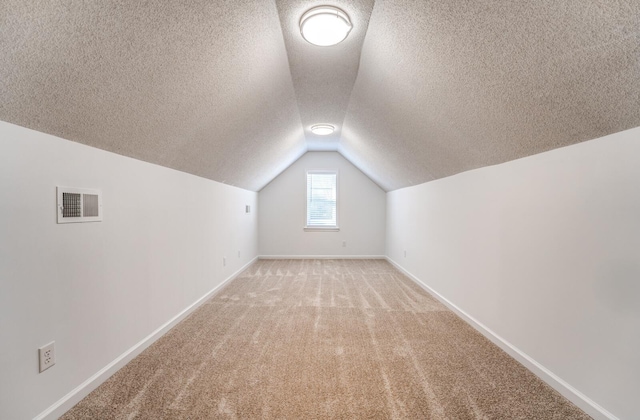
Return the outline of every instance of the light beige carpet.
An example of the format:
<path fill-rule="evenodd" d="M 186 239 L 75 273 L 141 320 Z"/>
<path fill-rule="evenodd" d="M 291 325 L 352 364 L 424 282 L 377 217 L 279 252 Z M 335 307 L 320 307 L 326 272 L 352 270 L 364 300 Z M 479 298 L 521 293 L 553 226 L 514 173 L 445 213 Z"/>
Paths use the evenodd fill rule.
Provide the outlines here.
<path fill-rule="evenodd" d="M 580 419 L 589 417 L 460 319 L 431 296 L 383 260 L 260 260 L 69 411 L 62 419 L 165 419 L 250 418 L 307 419 L 330 418 L 494 419 Z"/>

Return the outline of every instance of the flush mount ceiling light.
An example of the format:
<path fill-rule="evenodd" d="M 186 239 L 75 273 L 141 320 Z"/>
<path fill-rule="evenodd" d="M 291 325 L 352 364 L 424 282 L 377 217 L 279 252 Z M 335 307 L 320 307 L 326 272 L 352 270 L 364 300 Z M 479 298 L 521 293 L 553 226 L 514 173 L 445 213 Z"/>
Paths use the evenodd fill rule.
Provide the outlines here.
<path fill-rule="evenodd" d="M 347 14 L 342 10 L 332 6 L 319 6 L 311 9 L 304 13 L 300 21 L 300 30 L 302 35 L 305 40 L 312 44 L 320 46 L 329 46 L 337 44 L 344 40 L 352 29 L 352 25 Z"/>
<path fill-rule="evenodd" d="M 312 126 L 311 127 L 311 131 L 315 134 L 325 136 L 323 135 L 328 135 L 334 132 L 335 128 L 334 126 L 327 124 L 317 124 Z"/>

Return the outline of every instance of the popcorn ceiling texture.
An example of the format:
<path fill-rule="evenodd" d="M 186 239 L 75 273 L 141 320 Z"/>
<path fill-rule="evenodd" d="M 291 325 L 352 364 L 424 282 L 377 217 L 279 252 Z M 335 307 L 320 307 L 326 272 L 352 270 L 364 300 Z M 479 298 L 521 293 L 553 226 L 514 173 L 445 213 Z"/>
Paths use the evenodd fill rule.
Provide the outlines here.
<path fill-rule="evenodd" d="M 251 190 L 258 190 L 305 152 L 306 146 L 275 3 L 262 1 L 212 1 L 208 0 L 155 2 L 123 1 L 54 1 L 9 0 L 0 3 L 0 119 L 68 139 Z"/>
<path fill-rule="evenodd" d="M 303 41 L 297 27 L 302 12 L 324 1 L 197 0 L 180 2 L 6 0 L 0 3 L 0 119 L 5 121 L 247 189 L 259 190 L 307 150 L 337 150 L 386 190 L 391 190 L 569 145 L 640 125 L 640 1 L 630 0 L 584 2 L 580 0 L 502 1 L 425 0 L 329 2 L 344 9 L 356 25 L 348 39 L 334 47 L 317 47 Z M 320 121 L 338 125 L 339 132 L 325 140 L 310 133 L 309 126 Z"/>
<path fill-rule="evenodd" d="M 363 48 L 360 68 L 345 120 L 340 151 L 384 189 L 391 190 L 421 183 L 475 168 L 500 163 L 613 133 L 640 125 L 640 2 L 632 0 L 586 2 L 581 0 L 504 1 L 376 0 Z"/>
<path fill-rule="evenodd" d="M 463 321 L 384 260 L 262 260 L 254 264 L 187 318 L 134 359 L 63 416 L 62 420 L 85 419 L 205 419 L 209 418 L 316 419 L 332 418 L 439 419 L 588 419 L 588 416 Z"/>
<path fill-rule="evenodd" d="M 325 150 L 336 151 L 341 135 L 341 129 L 351 93 L 358 71 L 361 50 L 374 1 L 368 0 L 349 1 L 348 4 L 337 6 L 344 8 L 354 26 L 346 39 L 337 45 L 329 47 L 321 47 L 310 44 L 300 36 L 299 24 L 301 16 L 312 7 L 326 5 L 325 1 L 275 0 L 278 8 L 294 86 L 309 150 Z M 309 127 L 318 123 L 328 123 L 337 128 L 330 136 L 319 136 L 312 133 Z"/>

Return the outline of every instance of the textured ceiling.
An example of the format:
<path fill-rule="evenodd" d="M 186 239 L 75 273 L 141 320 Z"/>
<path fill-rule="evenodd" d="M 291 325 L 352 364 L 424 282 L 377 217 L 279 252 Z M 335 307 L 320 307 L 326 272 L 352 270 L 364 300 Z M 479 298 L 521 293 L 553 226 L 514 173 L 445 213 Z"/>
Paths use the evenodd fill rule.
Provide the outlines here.
<path fill-rule="evenodd" d="M 319 47 L 308 43 L 300 36 L 299 23 L 301 17 L 309 8 L 329 4 L 323 1 L 275 0 L 278 8 L 290 65 L 292 77 L 302 121 L 309 150 L 337 150 L 341 134 L 341 130 L 352 90 L 357 76 L 361 50 L 374 0 L 354 0 L 344 4 L 333 3 L 332 5 L 341 7 L 348 15 L 352 23 L 353 28 L 346 39 L 337 45 L 329 47 Z M 319 136 L 312 133 L 309 127 L 319 123 L 328 123 L 336 127 L 336 131 L 330 136 Z"/>
<path fill-rule="evenodd" d="M 150 2 L 128 1 L 17 0 L 0 2 L 0 119 L 118 153 L 252 190 L 258 190 L 306 151 L 306 147 L 276 5 L 267 1 L 215 1 L 207 0 Z"/>
<path fill-rule="evenodd" d="M 633 0 L 587 2 L 579 0 L 501 1 L 431 0 L 326 2 L 295 0 L 196 0 L 181 2 L 7 0 L 0 2 L 0 119 L 72 140 L 252 190 L 258 190 L 307 150 L 338 150 L 387 191 L 587 140 L 640 125 L 640 2 Z M 298 21 L 305 10 L 324 3 L 343 7 L 355 25 L 350 37 L 335 47 L 315 47 L 300 39 Z M 340 129 L 332 136 L 321 138 L 308 131 L 314 123 L 332 123 Z"/>
<path fill-rule="evenodd" d="M 601 136 L 640 125 L 640 2 L 636 0 L 601 1 L 565 0 L 511 1 L 422 0 L 392 1 L 377 0 L 370 20 L 359 71 L 344 124 L 340 151 L 382 187 L 389 190 L 425 182 L 471 169 L 503 162 Z"/>

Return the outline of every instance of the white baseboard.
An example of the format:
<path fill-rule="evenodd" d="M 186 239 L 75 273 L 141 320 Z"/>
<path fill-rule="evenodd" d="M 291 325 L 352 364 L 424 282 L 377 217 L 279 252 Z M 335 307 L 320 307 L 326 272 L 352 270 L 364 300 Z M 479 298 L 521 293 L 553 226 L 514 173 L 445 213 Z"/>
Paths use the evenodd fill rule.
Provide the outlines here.
<path fill-rule="evenodd" d="M 461 309 L 387 256 L 386 260 L 421 287 L 436 298 L 459 316 L 484 336 L 495 344 L 566 398 L 595 419 L 603 419 L 618 420 L 618 418 L 586 396 L 522 351 L 498 335 L 486 326 Z"/>
<path fill-rule="evenodd" d="M 257 255 L 250 261 L 222 282 L 196 301 L 156 330 L 126 351 L 110 363 L 34 418 L 34 420 L 44 420 L 57 419 L 105 381 L 121 368 L 161 337 L 168 331 L 205 302 L 217 291 L 240 274 L 244 270 L 258 259 Z"/>
<path fill-rule="evenodd" d="M 262 259 L 386 259 L 386 256 L 382 255 L 261 255 L 257 258 Z"/>

